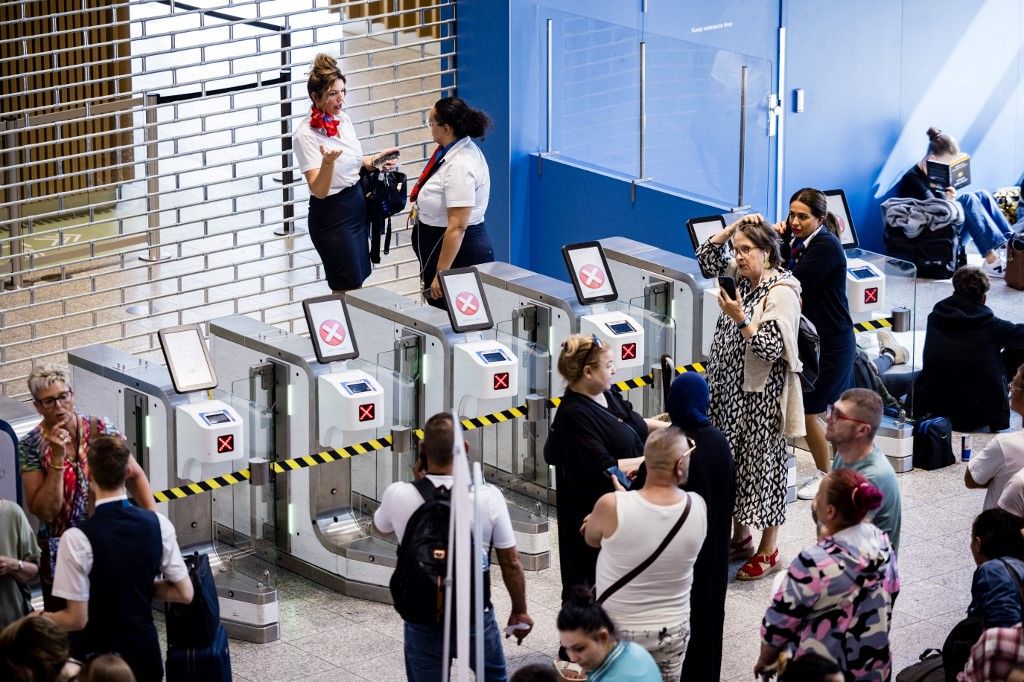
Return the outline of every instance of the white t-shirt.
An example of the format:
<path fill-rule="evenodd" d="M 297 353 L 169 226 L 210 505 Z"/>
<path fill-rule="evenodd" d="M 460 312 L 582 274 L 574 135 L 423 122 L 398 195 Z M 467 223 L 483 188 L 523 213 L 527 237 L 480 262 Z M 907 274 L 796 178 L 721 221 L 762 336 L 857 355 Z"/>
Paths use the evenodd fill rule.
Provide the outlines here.
<path fill-rule="evenodd" d="M 467 225 L 476 225 L 483 222 L 489 199 L 490 182 L 488 166 L 482 152 L 468 136 L 453 144 L 444 155 L 438 169 L 420 189 L 417 198 L 417 208 L 420 221 L 431 226 L 444 227 L 448 225 L 447 208 L 452 207 L 472 207 Z"/>
<path fill-rule="evenodd" d="M 321 145 L 328 150 L 342 149 L 342 153 L 334 163 L 329 196 L 357 183 L 363 159 L 362 147 L 350 118 L 344 111 L 339 116 L 338 136 L 330 137 L 310 127 L 310 121 L 308 117 L 301 122 L 292 137 L 293 149 L 299 171 L 303 173 L 320 167 L 322 162 Z"/>
<path fill-rule="evenodd" d="M 968 469 L 975 482 L 982 485 L 988 484 L 983 510 L 997 507 L 1004 488 L 1012 477 L 1024 467 L 1024 430 L 1010 433 L 997 434 L 980 453 L 975 454 L 968 463 Z"/>
<path fill-rule="evenodd" d="M 1009 479 L 998 501 L 998 507 L 1004 510 L 1019 516 L 1024 517 L 1024 468 Z"/>
<path fill-rule="evenodd" d="M 647 626 L 673 626 L 689 620 L 690 596 L 694 564 L 707 534 L 707 514 L 705 501 L 697 493 L 688 493 L 693 501 L 689 516 L 673 540 L 653 563 L 604 602 L 603 606 L 617 626 L 633 630 Z M 672 506 L 655 505 L 643 499 L 638 491 L 616 493 L 617 528 L 611 536 L 602 540 L 596 567 L 596 593 L 599 597 L 605 590 L 651 555 L 678 520 L 686 504 L 685 499 Z"/>
<path fill-rule="evenodd" d="M 413 484 L 404 482 L 394 482 L 385 489 L 380 505 L 374 515 L 374 524 L 383 533 L 394 532 L 401 543 L 406 526 L 413 513 L 423 504 L 423 498 Z M 507 549 L 515 546 L 515 539 L 506 502 L 499 489 L 486 483 L 483 488 L 482 505 L 482 520 L 483 542 L 499 549 Z M 451 488 L 453 481 L 453 476 L 428 475 L 427 478 L 436 486 Z"/>
<path fill-rule="evenodd" d="M 91 544 L 84 532 L 78 528 L 69 528 L 61 537 L 60 547 L 57 555 L 56 568 L 52 592 L 54 596 L 73 601 L 89 602 L 90 586 L 89 575 L 93 566 L 93 553 Z M 164 579 L 175 583 L 189 575 L 185 565 L 176 540 L 176 532 L 170 521 L 162 514 L 156 513 L 160 525 L 162 545 L 160 569 Z M 96 506 L 127 499 L 127 495 L 97 502 Z"/>

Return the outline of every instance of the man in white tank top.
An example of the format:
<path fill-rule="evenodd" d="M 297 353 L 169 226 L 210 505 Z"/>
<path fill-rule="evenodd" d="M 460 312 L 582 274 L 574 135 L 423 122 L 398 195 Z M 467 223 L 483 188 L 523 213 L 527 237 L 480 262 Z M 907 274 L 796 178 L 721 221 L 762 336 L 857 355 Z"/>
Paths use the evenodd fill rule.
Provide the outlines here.
<path fill-rule="evenodd" d="M 623 637 L 636 642 L 648 650 L 656 660 L 664 680 L 678 681 L 689 638 L 690 591 L 693 566 L 706 536 L 707 518 L 705 502 L 699 495 L 682 491 L 679 486 L 686 482 L 693 443 L 676 426 L 652 432 L 643 449 L 648 478 L 642 490 L 624 491 L 613 477 L 617 491 L 601 497 L 581 528 L 587 544 L 600 548 L 596 570 L 596 592 L 599 599 L 615 584 L 653 554 L 688 510 L 685 520 L 657 558 L 627 583 L 606 597 L 603 606 Z"/>

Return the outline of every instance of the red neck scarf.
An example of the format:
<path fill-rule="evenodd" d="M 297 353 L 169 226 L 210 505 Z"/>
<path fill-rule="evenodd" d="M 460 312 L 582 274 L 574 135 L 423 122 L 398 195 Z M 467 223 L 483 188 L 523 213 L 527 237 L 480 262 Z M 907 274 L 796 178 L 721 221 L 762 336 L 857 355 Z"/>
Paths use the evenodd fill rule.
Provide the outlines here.
<path fill-rule="evenodd" d="M 339 123 L 337 119 L 321 111 L 315 105 L 311 107 L 310 122 L 310 127 L 315 130 L 319 130 L 325 135 L 329 137 L 333 137 L 337 136 Z"/>
<path fill-rule="evenodd" d="M 444 153 L 444 147 L 439 145 L 426 164 L 409 196 L 409 202 L 415 202 L 421 188 L 436 170 Z"/>

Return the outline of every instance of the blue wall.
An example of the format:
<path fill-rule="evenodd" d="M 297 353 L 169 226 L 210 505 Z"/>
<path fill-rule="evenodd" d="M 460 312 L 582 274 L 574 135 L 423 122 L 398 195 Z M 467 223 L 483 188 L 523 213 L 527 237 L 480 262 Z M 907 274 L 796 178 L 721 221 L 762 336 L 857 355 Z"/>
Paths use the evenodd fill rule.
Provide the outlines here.
<path fill-rule="evenodd" d="M 845 189 L 864 246 L 881 251 L 880 203 L 903 172 L 923 155 L 928 125 L 936 125 L 958 137 L 971 156 L 976 186 L 993 188 L 1018 181 L 1024 164 L 1024 99 L 1017 81 L 1024 70 L 1024 2 L 1004 0 L 965 3 L 958 0 L 708 0 L 702 1 L 648 0 L 648 13 L 641 13 L 639 0 L 458 0 L 458 92 L 472 104 L 490 112 L 497 127 L 482 146 L 491 165 L 492 191 L 488 224 L 499 258 L 562 277 L 561 244 L 619 233 L 683 253 L 691 252 L 684 226 L 688 217 L 724 212 L 737 198 L 732 195 L 738 173 L 737 92 L 732 75 L 740 62 L 750 65 L 744 202 L 774 218 L 775 138 L 767 138 L 764 95 L 777 89 L 778 26 L 786 27 L 785 168 L 781 184 L 785 199 L 802 185 Z M 637 175 L 635 105 L 639 84 L 632 70 L 642 39 L 649 45 L 647 174 L 655 179 L 631 201 L 630 180 Z M 563 153 L 560 160 L 545 159 L 539 175 L 536 154 L 546 149 L 545 20 L 555 19 L 554 150 Z M 806 113 L 793 113 L 793 89 L 805 89 Z M 675 189 L 659 194 L 658 182 L 666 182 Z"/>
<path fill-rule="evenodd" d="M 983 2 L 958 2 L 951 0 L 861 0 L 857 2 L 785 2 L 783 16 L 787 29 L 785 195 L 805 185 L 844 188 L 864 247 L 882 251 L 880 206 L 902 174 L 926 153 L 926 129 L 933 124 L 958 138 L 963 149 L 972 155 L 973 187 L 993 189 L 1017 182 L 1024 167 L 1024 97 L 1018 84 L 1023 67 L 1024 5 L 1017 0 L 987 0 Z M 792 90 L 806 89 L 806 113 L 792 112 Z M 820 49 L 822 35 L 833 37 L 832 43 L 843 46 L 823 58 Z"/>

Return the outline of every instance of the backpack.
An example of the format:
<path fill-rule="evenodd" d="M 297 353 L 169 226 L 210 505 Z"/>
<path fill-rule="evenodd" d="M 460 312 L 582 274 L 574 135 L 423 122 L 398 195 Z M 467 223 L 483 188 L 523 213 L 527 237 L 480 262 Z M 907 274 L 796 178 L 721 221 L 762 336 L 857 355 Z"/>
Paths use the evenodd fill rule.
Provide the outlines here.
<path fill-rule="evenodd" d="M 806 316 L 801 313 L 797 333 L 797 354 L 802 366 L 799 376 L 801 383 L 802 390 L 805 394 L 813 390 L 820 372 L 820 338 L 815 326 Z M 767 294 L 763 300 L 762 306 L 767 307 Z"/>
<path fill-rule="evenodd" d="M 932 470 L 951 465 L 956 461 L 952 449 L 952 429 L 950 420 L 945 417 L 920 418 L 915 424 L 913 435 L 913 466 L 927 470 Z"/>
<path fill-rule="evenodd" d="M 854 387 L 872 390 L 879 394 L 885 409 L 893 408 L 897 410 L 901 409 L 898 399 L 891 394 L 883 383 L 876 367 L 864 351 L 858 348 L 855 354 L 853 366 Z"/>
<path fill-rule="evenodd" d="M 366 204 L 366 218 L 370 235 L 370 258 L 372 263 L 379 264 L 381 260 L 381 236 L 385 236 L 383 250 L 384 255 L 389 254 L 392 232 L 391 217 L 404 209 L 407 202 L 407 175 L 398 171 L 387 171 L 376 169 L 370 172 L 363 169 L 360 174 L 360 183 Z"/>
<path fill-rule="evenodd" d="M 166 625 L 168 648 L 202 648 L 210 646 L 216 637 L 220 622 L 219 602 L 216 586 L 207 555 L 195 552 L 190 556 L 186 556 L 184 560 L 194 589 L 194 596 L 190 604 L 168 603 L 166 609 Z"/>
<path fill-rule="evenodd" d="M 802 365 L 802 370 L 799 375 L 803 391 L 807 393 L 813 390 L 820 371 L 820 338 L 813 323 L 805 315 L 801 314 L 798 328 L 797 341 L 797 347 L 798 355 Z"/>
<path fill-rule="evenodd" d="M 389 584 L 391 595 L 398 613 L 408 623 L 424 625 L 438 625 L 444 622 L 445 595 L 451 502 L 450 489 L 436 486 L 425 477 L 412 483 L 425 501 L 410 517 L 397 551 L 397 562 Z M 490 606 L 490 582 L 486 569 L 483 582 L 485 607 Z"/>

